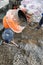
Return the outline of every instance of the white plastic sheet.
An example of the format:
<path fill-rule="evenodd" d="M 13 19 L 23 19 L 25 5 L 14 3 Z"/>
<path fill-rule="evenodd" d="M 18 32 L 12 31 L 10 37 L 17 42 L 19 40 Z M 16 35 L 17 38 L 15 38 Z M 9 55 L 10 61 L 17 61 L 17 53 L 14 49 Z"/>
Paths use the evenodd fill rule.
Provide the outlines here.
<path fill-rule="evenodd" d="M 9 0 L 0 0 L 0 9 L 5 6 L 9 4 Z"/>
<path fill-rule="evenodd" d="M 21 3 L 21 8 L 24 8 L 22 7 L 26 8 L 27 12 L 29 13 L 33 13 L 33 22 L 39 22 L 42 16 L 43 10 L 43 0 L 23 0 Z"/>

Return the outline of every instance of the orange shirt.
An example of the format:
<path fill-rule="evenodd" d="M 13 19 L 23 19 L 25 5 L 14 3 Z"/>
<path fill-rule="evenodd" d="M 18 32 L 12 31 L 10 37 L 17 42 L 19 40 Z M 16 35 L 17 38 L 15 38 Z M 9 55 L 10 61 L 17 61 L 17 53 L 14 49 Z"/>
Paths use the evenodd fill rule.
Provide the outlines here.
<path fill-rule="evenodd" d="M 3 18 L 3 24 L 4 28 L 11 28 L 14 32 L 19 33 L 21 33 L 24 28 L 19 25 L 17 25 L 19 24 L 11 19 L 7 19 L 6 16 Z"/>

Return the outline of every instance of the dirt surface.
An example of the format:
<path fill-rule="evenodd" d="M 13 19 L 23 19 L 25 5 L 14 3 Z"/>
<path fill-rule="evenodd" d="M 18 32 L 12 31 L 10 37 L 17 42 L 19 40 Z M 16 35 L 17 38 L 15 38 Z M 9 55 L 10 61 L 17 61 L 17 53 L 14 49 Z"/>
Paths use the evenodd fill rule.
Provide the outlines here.
<path fill-rule="evenodd" d="M 0 48 L 0 65 L 43 65 L 43 28 L 40 29 L 36 31 L 34 28 L 37 26 L 35 25 L 30 27 L 29 25 L 28 25 L 23 32 L 19 34 L 15 34 L 14 40 L 19 46 L 20 44 L 20 48 L 18 48 L 14 45 L 13 44 L 9 44 L 1 45 Z"/>

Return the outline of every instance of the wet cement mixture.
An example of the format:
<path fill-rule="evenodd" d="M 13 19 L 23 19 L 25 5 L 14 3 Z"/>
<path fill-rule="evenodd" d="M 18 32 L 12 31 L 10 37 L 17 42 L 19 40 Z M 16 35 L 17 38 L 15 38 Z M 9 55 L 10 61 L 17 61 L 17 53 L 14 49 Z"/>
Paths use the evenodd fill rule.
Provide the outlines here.
<path fill-rule="evenodd" d="M 15 34 L 14 42 L 15 41 L 19 46 L 20 44 L 20 48 L 18 48 L 14 45 L 13 44 L 9 44 L 1 45 L 0 48 L 0 65 L 43 65 L 43 28 L 40 29 L 36 31 L 36 30 L 32 28 L 35 28 L 35 25 L 30 27 L 29 25 L 28 25 L 23 32 L 19 34 Z"/>

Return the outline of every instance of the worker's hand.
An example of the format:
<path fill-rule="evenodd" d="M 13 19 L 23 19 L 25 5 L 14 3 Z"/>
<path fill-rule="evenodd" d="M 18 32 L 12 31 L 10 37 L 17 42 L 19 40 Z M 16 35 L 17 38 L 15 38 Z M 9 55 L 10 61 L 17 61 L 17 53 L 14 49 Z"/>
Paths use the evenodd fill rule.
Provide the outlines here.
<path fill-rule="evenodd" d="M 11 41 L 11 43 L 15 45 L 15 46 L 19 48 L 19 45 L 18 44 L 13 41 L 15 40 Z"/>

